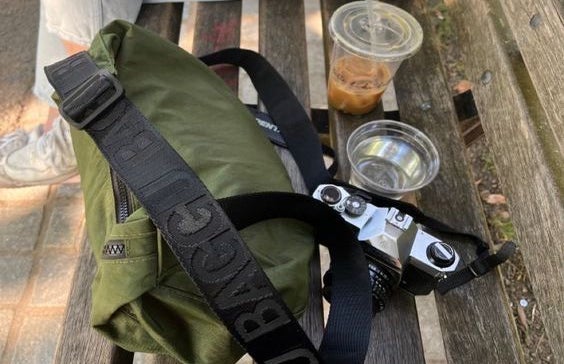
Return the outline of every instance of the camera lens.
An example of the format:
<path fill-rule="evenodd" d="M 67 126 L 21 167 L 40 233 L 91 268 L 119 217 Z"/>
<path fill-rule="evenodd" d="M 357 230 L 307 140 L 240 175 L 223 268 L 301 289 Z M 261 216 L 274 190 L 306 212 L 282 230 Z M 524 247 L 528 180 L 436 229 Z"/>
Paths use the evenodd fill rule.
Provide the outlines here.
<path fill-rule="evenodd" d="M 341 193 L 337 187 L 333 186 L 327 186 L 321 190 L 320 195 L 321 199 L 326 203 L 332 205 L 338 203 L 341 199 Z"/>

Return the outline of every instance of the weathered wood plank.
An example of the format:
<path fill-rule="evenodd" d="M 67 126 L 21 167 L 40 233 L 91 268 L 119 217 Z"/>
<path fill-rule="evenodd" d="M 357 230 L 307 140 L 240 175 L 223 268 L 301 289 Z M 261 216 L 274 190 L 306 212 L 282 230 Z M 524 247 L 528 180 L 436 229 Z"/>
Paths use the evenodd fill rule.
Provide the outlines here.
<path fill-rule="evenodd" d="M 308 113 L 310 108 L 309 93 L 308 70 L 307 66 L 304 9 L 303 1 L 298 0 L 284 1 L 276 1 L 268 0 L 259 2 L 259 50 L 280 73 L 290 86 Z"/>
<path fill-rule="evenodd" d="M 420 191 L 419 205 L 422 210 L 464 231 L 473 232 L 484 238 L 489 238 L 478 194 L 465 153 L 465 147 L 459 128 L 456 110 L 443 74 L 432 26 L 425 1 L 418 0 L 403 1 L 401 5 L 419 21 L 425 34 L 423 46 L 416 56 L 404 62 L 395 78 L 396 91 L 401 119 L 416 127 L 429 136 L 438 149 L 441 160 L 440 172 L 435 181 Z M 495 272 L 450 292 L 444 296 L 437 295 L 437 304 L 448 362 L 468 363 L 481 361 L 487 363 L 514 363 L 520 361 L 520 352 L 517 342 L 517 336 L 498 274 Z"/>
<path fill-rule="evenodd" d="M 385 311 L 376 315 L 373 321 L 370 349 L 367 354 L 366 363 L 380 362 L 385 363 L 424 363 L 424 357 L 421 336 L 418 324 L 414 297 L 398 292 L 391 299 Z M 367 115 L 357 116 L 350 116 L 330 109 L 330 128 L 332 144 L 335 149 L 340 166 L 339 179 L 348 180 L 350 167 L 346 154 L 346 142 L 351 132 L 356 128 L 366 122 L 383 118 L 383 110 L 381 106 Z M 321 4 L 324 33 L 324 39 L 326 63 L 326 69 L 329 63 L 333 43 L 326 29 L 332 13 L 340 6 L 350 1 L 336 0 L 324 0 Z M 330 75 L 327 70 L 326 75 Z"/>
<path fill-rule="evenodd" d="M 183 3 L 164 3 L 160 4 L 146 4 L 142 5 L 140 12 L 136 21 L 137 24 L 158 33 L 160 36 L 173 42 L 178 44 L 182 14 Z"/>
<path fill-rule="evenodd" d="M 564 317 L 562 313 L 564 306 L 564 246 L 561 241 L 564 234 L 564 210 L 562 194 L 558 187 L 557 179 L 543 152 L 544 141 L 537 133 L 543 117 L 527 103 L 528 91 L 520 88 L 519 77 L 523 76 L 523 63 L 518 53 L 508 52 L 496 26 L 498 18 L 488 2 L 471 2 L 457 0 L 452 2 L 451 9 L 465 59 L 465 69 L 468 77 L 474 84 L 473 93 L 504 192 L 507 196 L 518 240 L 545 326 L 548 339 L 553 350 L 556 362 L 564 362 Z"/>
<path fill-rule="evenodd" d="M 561 159 L 564 154 L 564 89 L 564 46 L 561 42 L 564 38 L 564 14 L 563 3 L 556 0 L 519 0 L 517 1 L 499 1 L 505 13 L 504 21 L 508 23 L 518 47 L 531 80 L 541 108 L 546 115 L 546 119 L 537 128 L 541 141 L 544 145 L 544 154 L 553 161 L 550 166 L 553 169 L 561 194 L 564 190 L 564 164 Z"/>
<path fill-rule="evenodd" d="M 74 276 L 60 341 L 55 358 L 55 363 L 131 363 L 133 354 L 122 350 L 100 335 L 90 326 L 91 286 L 96 270 L 96 264 L 88 241 L 86 237 L 81 244 L 79 262 Z"/>
<path fill-rule="evenodd" d="M 135 359 L 134 363 L 141 364 L 181 364 L 181 362 L 169 356 L 165 355 L 160 355 L 141 353 L 135 353 Z"/>
<path fill-rule="evenodd" d="M 306 50 L 306 39 L 303 0 L 280 1 L 272 0 L 264 0 L 259 2 L 259 52 L 264 55 L 281 74 L 288 83 L 309 114 L 310 108 L 308 74 Z M 323 329 L 323 311 L 321 297 L 319 252 L 316 248 L 310 267 L 310 287 L 308 308 L 300 319 L 300 323 L 314 344 L 319 345 L 321 341 Z M 298 169 L 287 150 L 276 149 L 289 172 L 295 192 L 308 193 Z"/>
<path fill-rule="evenodd" d="M 231 1 L 227 2 L 204 2 L 196 4 L 196 19 L 194 33 L 194 39 L 192 53 L 197 56 L 201 56 L 216 51 L 226 48 L 234 47 L 238 47 L 240 42 L 241 6 L 241 1 Z M 238 70 L 235 66 L 219 65 L 213 68 L 235 92 L 238 87 Z"/>

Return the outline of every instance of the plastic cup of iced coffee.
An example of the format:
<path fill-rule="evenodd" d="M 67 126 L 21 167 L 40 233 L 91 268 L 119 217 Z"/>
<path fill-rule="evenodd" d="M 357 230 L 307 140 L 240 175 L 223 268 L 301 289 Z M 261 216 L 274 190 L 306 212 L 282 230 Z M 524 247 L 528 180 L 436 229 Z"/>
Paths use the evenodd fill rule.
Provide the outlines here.
<path fill-rule="evenodd" d="M 368 113 L 376 107 L 402 61 L 412 56 L 420 49 L 423 38 L 423 32 L 420 25 L 412 15 L 397 7 L 377 1 L 359 1 L 349 3 L 337 9 L 332 16 L 329 23 L 329 32 L 334 42 L 328 84 L 328 101 L 333 108 L 349 114 L 358 115 Z"/>

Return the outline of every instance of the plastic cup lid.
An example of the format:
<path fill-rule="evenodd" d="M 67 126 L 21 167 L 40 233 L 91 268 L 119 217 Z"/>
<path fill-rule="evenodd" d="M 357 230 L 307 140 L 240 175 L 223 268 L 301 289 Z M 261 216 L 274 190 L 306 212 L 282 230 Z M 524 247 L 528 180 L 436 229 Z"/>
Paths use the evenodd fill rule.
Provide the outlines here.
<path fill-rule="evenodd" d="M 405 11 L 397 7 L 374 0 L 369 7 L 367 1 L 358 1 L 349 3 L 338 8 L 331 17 L 329 25 L 329 32 L 335 42 L 350 53 L 366 58 L 388 61 L 400 61 L 413 55 L 420 49 L 423 38 L 422 28 L 415 18 Z M 374 33 L 370 33 L 370 23 L 374 23 Z M 373 17 L 369 19 L 369 8 L 373 11 Z"/>

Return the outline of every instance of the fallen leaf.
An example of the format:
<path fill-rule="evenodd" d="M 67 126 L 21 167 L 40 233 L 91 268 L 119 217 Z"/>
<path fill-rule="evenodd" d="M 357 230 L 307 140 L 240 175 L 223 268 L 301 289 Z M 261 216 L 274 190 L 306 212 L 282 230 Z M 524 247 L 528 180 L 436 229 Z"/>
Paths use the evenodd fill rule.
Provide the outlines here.
<path fill-rule="evenodd" d="M 505 204 L 506 202 L 506 197 L 500 194 L 490 194 L 485 198 L 486 203 L 493 205 Z"/>
<path fill-rule="evenodd" d="M 519 305 L 517 305 L 517 309 L 518 317 L 519 321 L 526 331 L 528 329 L 528 325 L 526 316 L 525 311 L 523 307 Z"/>
<path fill-rule="evenodd" d="M 455 91 L 460 94 L 461 93 L 463 93 L 471 89 L 473 85 L 472 82 L 471 82 L 467 80 L 461 80 L 453 87 L 454 91 Z"/>
<path fill-rule="evenodd" d="M 475 183 L 473 184 L 477 185 L 481 184 L 482 180 L 483 179 L 479 179 L 473 182 Z"/>

